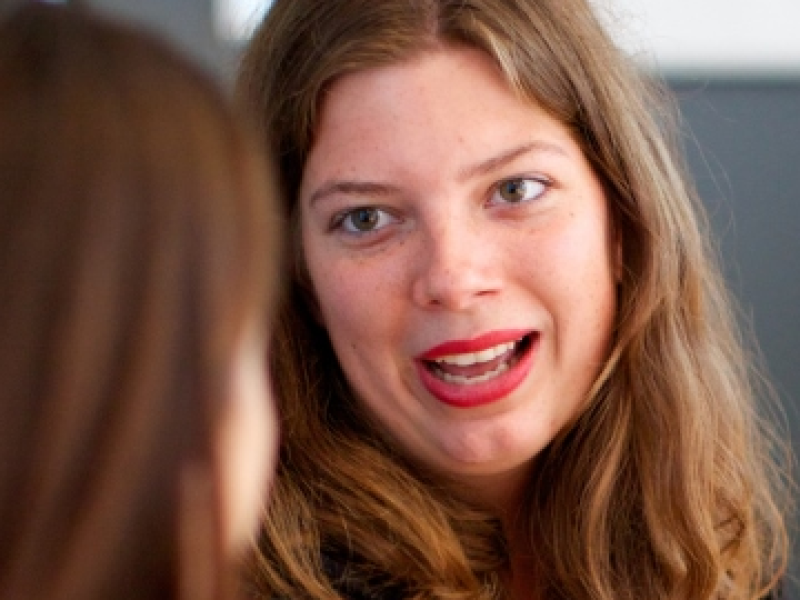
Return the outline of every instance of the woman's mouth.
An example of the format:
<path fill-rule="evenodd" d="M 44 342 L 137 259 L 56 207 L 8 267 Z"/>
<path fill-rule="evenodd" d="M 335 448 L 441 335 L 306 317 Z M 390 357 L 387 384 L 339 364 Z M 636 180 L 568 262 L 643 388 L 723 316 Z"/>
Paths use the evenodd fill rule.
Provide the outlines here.
<path fill-rule="evenodd" d="M 428 391 L 443 403 L 459 407 L 473 407 L 496 401 L 509 394 L 520 385 L 529 371 L 533 361 L 533 350 L 539 338 L 538 332 L 495 332 L 470 341 L 446 343 L 424 354 L 418 362 L 421 381 Z"/>
<path fill-rule="evenodd" d="M 434 375 L 447 382 L 463 385 L 472 385 L 493 379 L 509 369 L 518 361 L 519 357 L 530 345 L 530 334 L 516 341 L 508 342 L 477 352 L 447 355 L 432 361 L 426 361 L 428 367 Z"/>

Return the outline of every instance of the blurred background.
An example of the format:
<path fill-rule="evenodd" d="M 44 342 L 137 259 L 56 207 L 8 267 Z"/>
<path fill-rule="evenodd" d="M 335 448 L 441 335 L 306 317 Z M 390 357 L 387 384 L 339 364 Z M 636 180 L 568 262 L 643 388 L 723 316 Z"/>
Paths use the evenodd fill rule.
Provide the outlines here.
<path fill-rule="evenodd" d="M 636 57 L 643 67 L 664 78 L 675 93 L 684 121 L 683 138 L 693 175 L 717 233 L 727 278 L 741 305 L 742 319 L 753 349 L 760 348 L 768 374 L 782 400 L 796 453 L 800 455 L 800 192 L 800 35 L 796 34 L 800 16 L 799 0 L 593 0 L 599 13 L 622 46 Z M 131 20 L 164 34 L 228 85 L 233 80 L 238 52 L 269 5 L 270 0 L 83 0 L 123 19 Z M 790 589 L 800 599 L 800 584 L 791 580 Z M 800 561 L 795 560 L 794 579 L 800 579 Z M 10 5 L 16 0 L 0 0 L 0 6 Z"/>

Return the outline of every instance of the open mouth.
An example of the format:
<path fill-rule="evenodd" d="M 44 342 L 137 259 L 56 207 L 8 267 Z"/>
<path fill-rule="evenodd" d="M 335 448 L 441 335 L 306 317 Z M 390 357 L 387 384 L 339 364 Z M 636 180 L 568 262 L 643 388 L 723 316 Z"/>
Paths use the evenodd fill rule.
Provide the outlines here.
<path fill-rule="evenodd" d="M 508 370 L 513 368 L 532 347 L 535 333 L 530 333 L 517 340 L 501 343 L 494 346 L 480 351 L 445 355 L 432 360 L 424 360 L 423 363 L 427 371 L 436 378 L 451 385 L 470 386 L 488 382 L 499 377 Z"/>

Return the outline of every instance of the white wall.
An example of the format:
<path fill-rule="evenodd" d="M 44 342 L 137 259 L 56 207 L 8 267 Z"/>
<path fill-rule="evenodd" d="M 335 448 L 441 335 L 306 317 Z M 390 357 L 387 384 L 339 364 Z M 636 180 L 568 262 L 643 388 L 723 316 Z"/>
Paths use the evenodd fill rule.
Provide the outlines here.
<path fill-rule="evenodd" d="M 623 46 L 638 55 L 644 63 L 669 72 L 691 72 L 742 75 L 764 74 L 800 76 L 800 0 L 592 0 L 608 22 Z M 222 38 L 234 39 L 247 33 L 272 0 L 216 0 L 217 30 Z"/>
<path fill-rule="evenodd" d="M 214 0 L 215 6 L 216 32 L 221 38 L 234 41 L 238 41 L 246 38 L 272 3 L 272 0 Z"/>
<path fill-rule="evenodd" d="M 800 0 L 592 0 L 601 14 L 605 17 L 624 47 L 639 54 L 643 61 L 668 72 L 692 72 L 740 75 L 779 75 L 800 76 Z"/>

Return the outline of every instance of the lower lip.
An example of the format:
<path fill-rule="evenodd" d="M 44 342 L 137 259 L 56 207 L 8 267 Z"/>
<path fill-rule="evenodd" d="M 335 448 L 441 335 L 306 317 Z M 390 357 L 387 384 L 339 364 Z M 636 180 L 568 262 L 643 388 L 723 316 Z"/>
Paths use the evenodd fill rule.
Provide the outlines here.
<path fill-rule="evenodd" d="M 472 408 L 487 405 L 498 401 L 506 397 L 521 385 L 532 368 L 535 350 L 538 346 L 538 336 L 534 335 L 529 348 L 518 360 L 514 366 L 491 380 L 470 385 L 461 385 L 446 382 L 432 374 L 428 368 L 421 362 L 417 362 L 417 368 L 421 382 L 428 392 L 444 404 L 458 408 Z"/>

